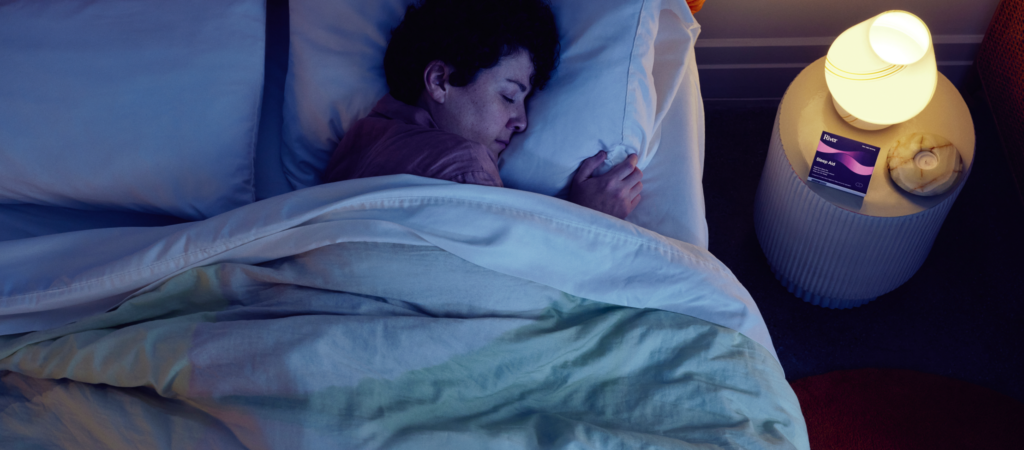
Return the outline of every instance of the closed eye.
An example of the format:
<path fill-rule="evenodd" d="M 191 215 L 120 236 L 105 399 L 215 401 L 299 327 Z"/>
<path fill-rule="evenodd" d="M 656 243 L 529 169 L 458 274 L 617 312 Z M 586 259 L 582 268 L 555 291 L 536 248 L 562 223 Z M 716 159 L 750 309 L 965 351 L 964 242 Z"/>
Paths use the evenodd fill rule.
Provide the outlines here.
<path fill-rule="evenodd" d="M 502 97 L 507 103 L 512 104 L 514 103 L 514 99 L 506 96 L 502 96 Z"/>

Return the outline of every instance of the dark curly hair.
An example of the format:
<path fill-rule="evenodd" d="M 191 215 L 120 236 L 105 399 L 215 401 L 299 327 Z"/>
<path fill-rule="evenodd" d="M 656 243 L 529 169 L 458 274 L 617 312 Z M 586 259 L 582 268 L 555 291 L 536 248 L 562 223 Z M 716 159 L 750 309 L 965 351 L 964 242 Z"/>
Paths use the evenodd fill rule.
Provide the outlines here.
<path fill-rule="evenodd" d="M 549 6 L 542 0 L 425 0 L 418 6 L 412 5 L 407 8 L 403 21 L 393 30 L 384 58 L 384 69 L 391 96 L 405 103 L 415 105 L 424 89 L 423 74 L 426 67 L 431 61 L 440 60 L 454 67 L 449 82 L 454 86 L 462 87 L 472 82 L 480 70 L 494 67 L 502 57 L 511 55 L 522 49 L 529 52 L 535 73 L 529 82 L 537 91 L 545 86 L 558 63 L 560 47 L 554 16 Z"/>

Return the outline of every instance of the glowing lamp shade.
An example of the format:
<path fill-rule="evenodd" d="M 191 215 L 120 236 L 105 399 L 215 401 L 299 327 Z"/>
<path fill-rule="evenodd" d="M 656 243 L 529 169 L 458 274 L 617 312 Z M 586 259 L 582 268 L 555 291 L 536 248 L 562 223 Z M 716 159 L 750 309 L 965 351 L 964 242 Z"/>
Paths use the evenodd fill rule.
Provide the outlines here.
<path fill-rule="evenodd" d="M 842 33 L 832 44 L 827 55 L 825 69 L 826 82 L 836 109 L 849 124 L 867 130 L 876 130 L 907 121 L 921 112 L 929 103 L 936 89 L 937 75 L 935 57 L 930 33 L 924 22 L 915 15 L 905 11 L 887 11 L 858 24 Z"/>

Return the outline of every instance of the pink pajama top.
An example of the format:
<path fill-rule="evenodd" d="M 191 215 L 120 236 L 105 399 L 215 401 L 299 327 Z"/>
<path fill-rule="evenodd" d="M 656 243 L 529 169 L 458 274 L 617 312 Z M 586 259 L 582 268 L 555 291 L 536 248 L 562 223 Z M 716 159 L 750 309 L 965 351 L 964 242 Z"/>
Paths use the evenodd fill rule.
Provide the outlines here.
<path fill-rule="evenodd" d="M 340 141 L 328 163 L 323 179 L 325 183 L 351 179 L 398 174 L 409 174 L 463 183 L 502 187 L 496 159 L 486 147 L 455 134 L 440 130 L 426 110 L 406 104 L 386 94 L 378 102 L 367 117 L 356 122 Z"/>

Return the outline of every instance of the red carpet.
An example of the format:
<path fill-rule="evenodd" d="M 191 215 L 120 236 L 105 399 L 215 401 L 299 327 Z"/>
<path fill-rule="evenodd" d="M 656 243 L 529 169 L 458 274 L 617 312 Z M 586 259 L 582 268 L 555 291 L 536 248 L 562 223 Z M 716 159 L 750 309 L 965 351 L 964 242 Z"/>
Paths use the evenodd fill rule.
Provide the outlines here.
<path fill-rule="evenodd" d="M 795 381 L 791 384 L 799 399 L 807 424 L 811 447 L 815 450 L 838 449 L 1024 449 L 1024 404 L 989 389 L 954 379 L 908 370 L 882 369 L 861 369 L 834 372 Z"/>

